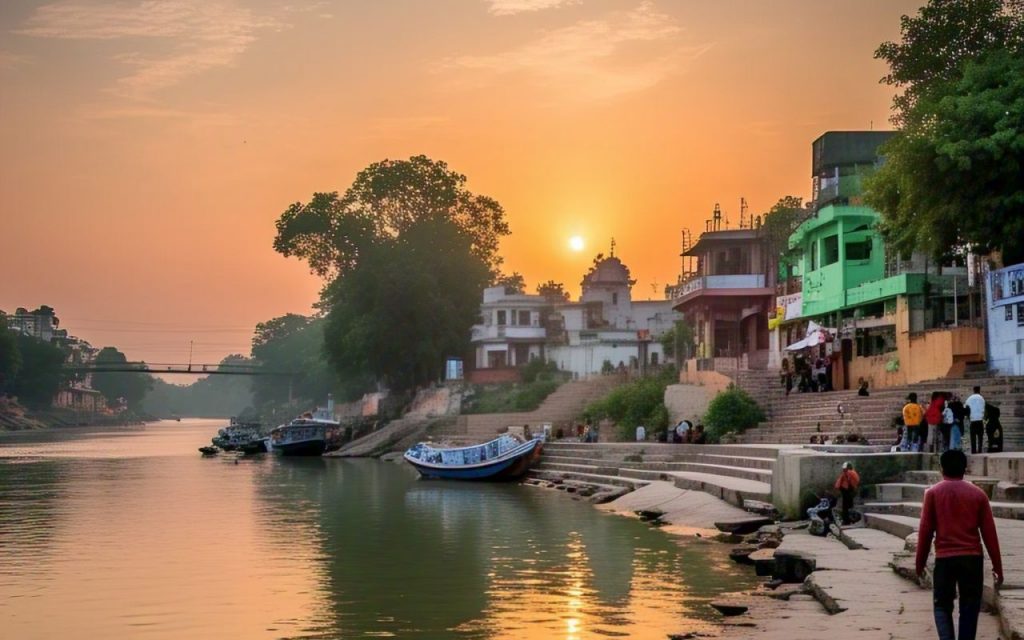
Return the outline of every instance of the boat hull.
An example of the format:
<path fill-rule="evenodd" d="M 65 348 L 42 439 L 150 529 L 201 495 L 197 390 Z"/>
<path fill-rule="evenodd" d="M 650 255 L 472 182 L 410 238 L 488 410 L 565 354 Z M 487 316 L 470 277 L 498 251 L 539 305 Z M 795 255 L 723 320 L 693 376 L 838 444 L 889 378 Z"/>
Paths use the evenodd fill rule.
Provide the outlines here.
<path fill-rule="evenodd" d="M 327 445 L 325 440 L 308 440 L 307 441 L 284 443 L 277 443 L 273 444 L 273 452 L 277 453 L 284 456 L 320 456 L 326 451 Z"/>
<path fill-rule="evenodd" d="M 404 458 L 425 478 L 464 480 L 513 480 L 521 477 L 540 456 L 542 445 L 541 440 L 532 440 L 519 451 L 512 455 L 477 464 L 459 465 L 433 464 L 415 458 L 407 454 Z"/>

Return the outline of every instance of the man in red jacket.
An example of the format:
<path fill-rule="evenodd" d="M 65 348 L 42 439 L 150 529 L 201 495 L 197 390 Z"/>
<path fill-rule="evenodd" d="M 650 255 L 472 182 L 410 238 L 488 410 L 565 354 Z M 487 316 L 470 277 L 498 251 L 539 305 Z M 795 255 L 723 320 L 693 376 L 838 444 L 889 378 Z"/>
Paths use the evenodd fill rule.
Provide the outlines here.
<path fill-rule="evenodd" d="M 996 528 L 987 496 L 981 489 L 963 480 L 967 464 L 966 455 L 960 450 L 948 450 L 939 458 L 944 480 L 926 490 L 920 523 L 916 559 L 917 576 L 923 575 L 934 535 L 936 558 L 933 580 L 934 588 L 934 614 L 939 640 L 956 640 L 953 621 L 954 599 L 960 594 L 959 640 L 975 640 L 978 616 L 980 611 L 983 585 L 983 567 L 982 540 L 992 562 L 995 587 L 1002 585 L 1003 572 Z"/>

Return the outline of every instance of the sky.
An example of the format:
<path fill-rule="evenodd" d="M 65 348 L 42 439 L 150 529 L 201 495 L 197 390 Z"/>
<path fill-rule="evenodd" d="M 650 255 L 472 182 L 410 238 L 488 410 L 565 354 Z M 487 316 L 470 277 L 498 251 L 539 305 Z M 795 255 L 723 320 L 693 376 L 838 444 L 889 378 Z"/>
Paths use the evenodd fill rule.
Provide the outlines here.
<path fill-rule="evenodd" d="M 51 305 L 66 329 L 98 346 L 117 345 L 132 361 L 187 362 L 216 362 L 229 353 L 248 353 L 254 324 L 288 312 L 309 314 L 322 284 L 303 264 L 273 252 L 274 221 L 292 202 L 307 201 L 317 191 L 344 191 L 359 170 L 373 162 L 425 154 L 467 176 L 469 190 L 498 199 L 513 230 L 501 245 L 506 271 L 522 273 L 530 290 L 553 278 L 575 295 L 595 253 L 608 253 L 611 239 L 635 278 L 634 299 L 659 298 L 678 275 L 681 230 L 698 235 L 717 202 L 735 227 L 741 196 L 759 214 L 784 195 L 809 196 L 811 141 L 828 130 L 887 129 L 893 90 L 878 83 L 887 68 L 872 55 L 880 42 L 899 38 L 899 16 L 916 13 L 923 0 L 311 0 L 306 2 L 194 0 L 4 0 L 0 5 L 0 310 Z M 584 240 L 582 252 L 569 248 L 575 235 Z"/>

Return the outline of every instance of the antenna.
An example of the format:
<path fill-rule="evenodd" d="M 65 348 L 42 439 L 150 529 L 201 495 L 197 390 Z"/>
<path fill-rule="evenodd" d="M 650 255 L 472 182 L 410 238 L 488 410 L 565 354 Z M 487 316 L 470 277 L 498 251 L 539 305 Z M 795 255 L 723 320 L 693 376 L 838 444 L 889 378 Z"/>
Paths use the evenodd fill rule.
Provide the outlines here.
<path fill-rule="evenodd" d="M 747 202 L 744 197 L 740 197 L 740 218 L 739 227 L 740 229 L 753 227 L 753 221 L 751 218 L 749 226 L 747 223 L 747 216 L 748 206 Z"/>
<path fill-rule="evenodd" d="M 193 345 L 193 340 L 190 340 L 188 367 L 187 369 L 190 373 L 192 367 Z"/>
<path fill-rule="evenodd" d="M 718 231 L 721 229 L 722 215 L 721 209 L 719 203 L 715 203 L 712 220 L 713 222 L 712 226 L 714 231 Z"/>
<path fill-rule="evenodd" d="M 615 240 L 613 236 L 611 239 L 611 244 L 610 257 L 614 258 L 615 256 L 616 241 Z"/>

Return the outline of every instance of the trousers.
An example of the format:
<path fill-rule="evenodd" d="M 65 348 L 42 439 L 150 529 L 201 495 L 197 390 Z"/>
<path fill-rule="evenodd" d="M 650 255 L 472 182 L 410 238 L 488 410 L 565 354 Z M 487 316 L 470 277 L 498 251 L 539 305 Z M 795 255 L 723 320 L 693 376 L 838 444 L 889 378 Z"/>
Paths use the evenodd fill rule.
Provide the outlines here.
<path fill-rule="evenodd" d="M 939 640 L 975 640 L 978 620 L 982 601 L 983 577 L 983 558 L 979 555 L 936 558 L 933 580 L 933 611 Z M 954 601 L 959 596 L 959 637 L 955 632 L 953 619 Z"/>

